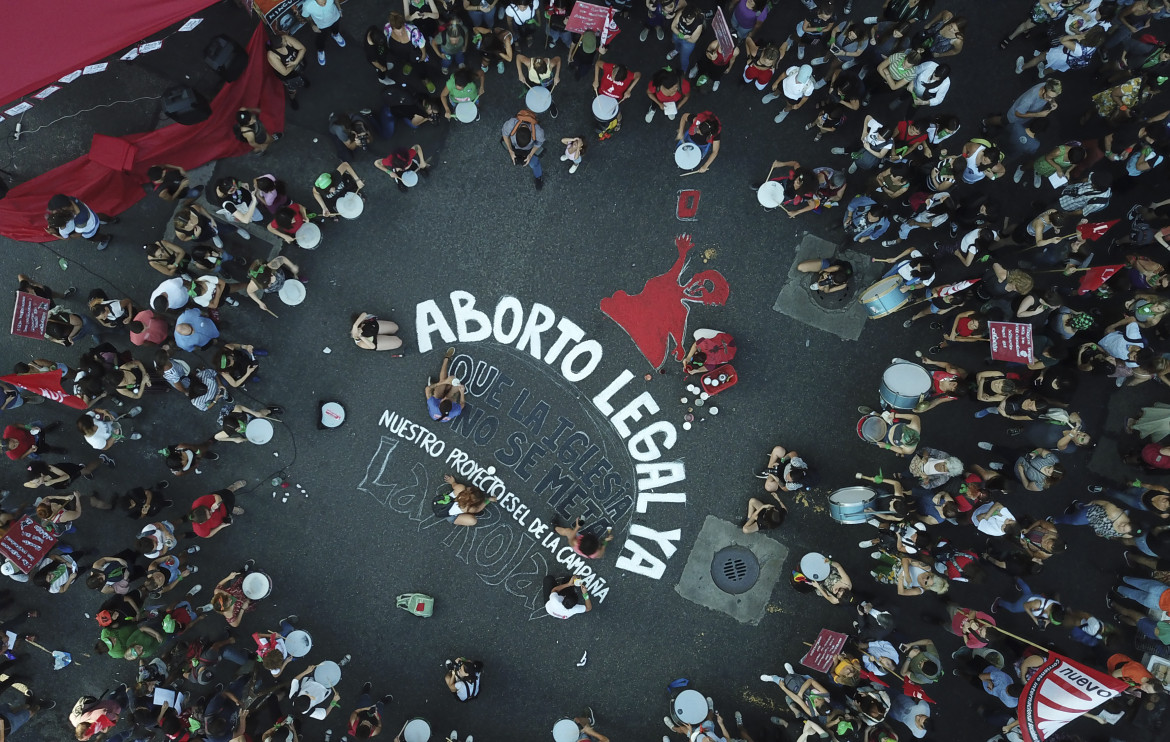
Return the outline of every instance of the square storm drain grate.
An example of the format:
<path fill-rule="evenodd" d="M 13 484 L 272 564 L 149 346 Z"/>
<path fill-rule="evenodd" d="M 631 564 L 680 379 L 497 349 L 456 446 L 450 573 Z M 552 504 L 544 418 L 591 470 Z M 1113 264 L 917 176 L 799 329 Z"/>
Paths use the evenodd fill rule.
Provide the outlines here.
<path fill-rule="evenodd" d="M 788 549 L 776 540 L 761 533 L 744 534 L 739 526 L 708 515 L 696 538 L 676 590 L 684 598 L 705 607 L 722 612 L 743 623 L 756 625 L 763 617 L 773 589 L 781 574 Z"/>

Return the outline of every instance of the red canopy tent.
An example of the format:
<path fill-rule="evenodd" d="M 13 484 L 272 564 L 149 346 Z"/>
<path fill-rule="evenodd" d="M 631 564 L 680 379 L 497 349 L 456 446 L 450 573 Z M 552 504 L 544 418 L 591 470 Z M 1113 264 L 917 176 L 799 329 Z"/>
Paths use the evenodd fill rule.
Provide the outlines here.
<path fill-rule="evenodd" d="M 239 78 L 225 85 L 211 103 L 212 115 L 205 121 L 192 125 L 171 125 L 149 132 L 116 137 L 94 135 L 90 153 L 11 189 L 7 197 L 0 201 L 0 235 L 19 241 L 44 242 L 52 239 L 45 231 L 44 213 L 48 200 L 58 192 L 78 197 L 98 212 L 118 215 L 144 196 L 145 172 L 151 165 L 167 163 L 190 169 L 216 159 L 241 155 L 250 151 L 249 146 L 234 137 L 232 127 L 236 113 L 241 107 L 260 108 L 262 122 L 270 132 L 282 132 L 284 127 L 285 97 L 283 85 L 268 65 L 265 52 L 266 30 L 259 23 L 247 47 L 248 67 Z M 187 6 L 208 3 L 200 0 Z"/>
<path fill-rule="evenodd" d="M 215 0 L 97 0 L 37 0 L 33 2 L 6 3 L 5 12 L 5 74 L 0 77 L 0 102 L 7 103 L 39 90 L 76 70 L 103 59 L 148 37 L 156 32 L 213 4 Z"/>

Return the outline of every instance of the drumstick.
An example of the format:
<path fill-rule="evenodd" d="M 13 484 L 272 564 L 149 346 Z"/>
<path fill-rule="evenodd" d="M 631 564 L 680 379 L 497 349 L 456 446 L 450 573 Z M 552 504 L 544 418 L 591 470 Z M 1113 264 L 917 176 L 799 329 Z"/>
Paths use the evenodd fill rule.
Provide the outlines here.
<path fill-rule="evenodd" d="M 702 172 L 703 171 L 697 170 L 694 170 L 680 174 L 680 177 L 684 177 Z"/>

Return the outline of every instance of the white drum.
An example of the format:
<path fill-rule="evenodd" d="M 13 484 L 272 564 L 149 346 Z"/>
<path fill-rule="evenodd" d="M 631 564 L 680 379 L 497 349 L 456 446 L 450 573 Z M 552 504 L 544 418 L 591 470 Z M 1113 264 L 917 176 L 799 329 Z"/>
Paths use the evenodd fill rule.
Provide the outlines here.
<path fill-rule="evenodd" d="M 344 219 L 355 219 L 363 213 L 364 209 L 364 200 L 357 193 L 351 192 L 339 198 L 336 203 L 336 210 Z"/>
<path fill-rule="evenodd" d="M 761 185 L 757 192 L 757 199 L 762 206 L 767 209 L 773 209 L 781 206 L 784 198 L 784 188 L 783 184 L 777 181 L 767 181 Z"/>
<path fill-rule="evenodd" d="M 294 279 L 287 279 L 282 286 L 278 293 L 278 297 L 288 306 L 296 306 L 303 302 L 306 296 L 306 289 L 304 285 L 301 281 Z"/>
<path fill-rule="evenodd" d="M 811 552 L 802 557 L 800 564 L 800 571 L 808 578 L 815 581 L 820 581 L 826 578 L 830 573 L 831 569 L 831 565 L 828 559 L 822 554 L 815 552 Z"/>
<path fill-rule="evenodd" d="M 879 394 L 883 405 L 892 409 L 911 410 L 929 393 L 932 387 L 932 378 L 930 373 L 920 365 L 906 361 L 897 361 L 883 373 Z"/>
<path fill-rule="evenodd" d="M 554 742 L 578 742 L 581 736 L 580 729 L 576 722 L 570 719 L 562 719 L 557 721 L 552 730 L 552 734 Z"/>
<path fill-rule="evenodd" d="M 418 184 L 419 178 L 417 172 L 409 170 L 403 172 L 400 177 L 404 185 L 408 187 L 413 187 Z"/>
<path fill-rule="evenodd" d="M 289 633 L 285 638 L 285 645 L 287 653 L 290 657 L 299 658 L 306 656 L 312 648 L 312 642 L 311 635 L 304 630 L 296 629 Z"/>
<path fill-rule="evenodd" d="M 262 572 L 252 571 L 245 575 L 242 581 L 241 588 L 244 595 L 251 600 L 260 600 L 270 596 L 272 589 L 272 580 L 268 575 Z"/>
<path fill-rule="evenodd" d="M 868 513 L 877 496 L 875 491 L 866 487 L 854 486 L 837 490 L 830 495 L 830 517 L 837 522 L 844 524 L 864 524 L 869 517 Z"/>
<path fill-rule="evenodd" d="M 456 119 L 462 123 L 471 123 L 475 121 L 478 115 L 478 108 L 475 102 L 465 101 L 460 103 L 456 106 L 454 114 Z"/>
<path fill-rule="evenodd" d="M 681 722 L 689 724 L 698 724 L 706 719 L 709 711 L 705 697 L 699 691 L 692 689 L 685 689 L 674 698 L 671 708 L 673 717 Z"/>
<path fill-rule="evenodd" d="M 702 158 L 701 148 L 692 142 L 686 142 L 680 144 L 676 147 L 674 155 L 675 161 L 680 169 L 689 171 L 694 169 L 699 166 Z"/>
<path fill-rule="evenodd" d="M 598 123 L 604 126 L 608 124 L 617 118 L 619 110 L 619 102 L 614 98 L 604 95 L 598 95 L 594 100 L 591 106 L 593 114 Z"/>
<path fill-rule="evenodd" d="M 528 89 L 525 96 L 525 104 L 528 109 L 537 114 L 543 113 L 551 107 L 552 101 L 552 96 L 550 91 L 546 88 L 542 86 L 535 86 Z"/>
<path fill-rule="evenodd" d="M 263 418 L 256 418 L 247 423 L 245 430 L 245 436 L 249 442 L 259 445 L 265 444 L 271 440 L 273 436 L 273 427 L 271 421 Z"/>
<path fill-rule="evenodd" d="M 402 731 L 401 735 L 404 742 L 429 742 L 431 735 L 431 729 L 429 724 L 426 720 L 419 718 L 415 718 L 407 721 Z"/>
<path fill-rule="evenodd" d="M 299 246 L 305 249 L 315 249 L 319 246 L 321 239 L 321 233 L 320 229 L 317 225 L 306 221 L 296 233 L 296 241 Z"/>
<path fill-rule="evenodd" d="M 339 665 L 335 661 L 327 660 L 318 664 L 313 673 L 313 678 L 319 683 L 327 688 L 332 688 L 341 680 L 341 670 Z"/>

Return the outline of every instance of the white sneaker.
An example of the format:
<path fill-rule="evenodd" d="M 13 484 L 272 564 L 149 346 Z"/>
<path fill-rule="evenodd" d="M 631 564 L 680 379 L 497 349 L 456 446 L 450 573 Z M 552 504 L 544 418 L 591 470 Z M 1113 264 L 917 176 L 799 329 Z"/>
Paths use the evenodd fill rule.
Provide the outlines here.
<path fill-rule="evenodd" d="M 784 667 L 787 673 L 790 675 L 796 674 L 793 665 L 789 662 L 784 663 Z"/>
<path fill-rule="evenodd" d="M 247 240 L 251 240 L 251 235 L 246 229 L 241 227 L 237 227 L 237 235 L 243 239 Z"/>
<path fill-rule="evenodd" d="M 567 161 L 571 158 L 567 155 L 561 155 L 559 159 L 561 160 L 559 161 Z"/>
<path fill-rule="evenodd" d="M 819 282 L 815 282 L 809 286 L 810 290 L 815 291 L 819 291 L 821 287 L 820 286 Z"/>
<path fill-rule="evenodd" d="M 320 66 L 324 66 L 326 63 L 326 55 L 324 51 L 318 51 L 317 55 L 317 59 Z"/>
<path fill-rule="evenodd" d="M 1022 74 L 1025 61 L 1023 56 L 1019 56 L 1016 61 L 1015 68 L 1015 72 L 1018 76 L 1018 74 Z"/>
<path fill-rule="evenodd" d="M 760 679 L 765 682 L 771 682 L 780 685 L 781 683 L 781 678 L 776 675 L 761 675 Z"/>
<path fill-rule="evenodd" d="M 568 172 L 571 174 L 575 173 L 578 169 L 579 165 L 579 163 L 575 163 L 570 167 Z"/>
<path fill-rule="evenodd" d="M 645 117 L 645 123 L 651 123 L 655 116 L 656 110 L 652 106 L 648 111 Z"/>
<path fill-rule="evenodd" d="M 664 30 L 662 26 L 657 26 L 655 30 L 657 39 L 660 41 L 663 41 L 665 37 Z"/>
<path fill-rule="evenodd" d="M 672 49 L 668 54 L 666 57 L 667 60 L 672 60 L 676 57 L 678 56 L 678 50 L 676 50 Z"/>
<path fill-rule="evenodd" d="M 338 46 L 342 48 L 346 46 L 346 42 L 340 33 L 332 33 L 332 39 L 336 42 Z"/>
<path fill-rule="evenodd" d="M 720 86 L 720 81 L 716 80 L 715 82 L 714 80 L 712 87 L 712 91 L 714 92 L 718 90 Z"/>
<path fill-rule="evenodd" d="M 649 35 L 649 28 L 643 28 L 639 34 L 639 42 L 645 42 Z"/>
<path fill-rule="evenodd" d="M 783 110 L 773 118 L 774 122 L 778 124 L 782 122 L 788 116 L 789 112 L 788 110 Z"/>
<path fill-rule="evenodd" d="M 762 100 L 762 103 L 766 105 L 777 99 L 782 96 L 773 92 L 765 95 Z"/>
<path fill-rule="evenodd" d="M 447 738 L 449 742 L 458 742 L 458 735 L 457 730 L 452 730 Z"/>
<path fill-rule="evenodd" d="M 697 65 L 692 66 L 687 75 L 688 79 L 695 79 L 698 74 L 698 69 Z"/>

